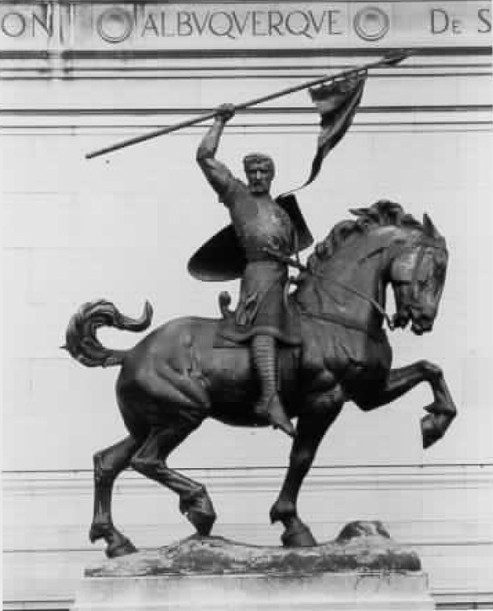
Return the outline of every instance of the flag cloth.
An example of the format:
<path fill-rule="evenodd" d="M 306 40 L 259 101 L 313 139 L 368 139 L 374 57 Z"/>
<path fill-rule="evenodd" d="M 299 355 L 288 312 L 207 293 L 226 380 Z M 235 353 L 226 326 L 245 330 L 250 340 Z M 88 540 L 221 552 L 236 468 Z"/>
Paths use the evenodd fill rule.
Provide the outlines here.
<path fill-rule="evenodd" d="M 303 187 L 307 186 L 317 177 L 323 161 L 328 154 L 338 143 L 351 125 L 358 106 L 361 100 L 367 75 L 366 71 L 349 77 L 343 80 L 331 82 L 330 84 L 323 84 L 315 88 L 310 89 L 310 95 L 321 116 L 321 131 L 318 138 L 317 152 L 313 160 L 310 174 Z"/>

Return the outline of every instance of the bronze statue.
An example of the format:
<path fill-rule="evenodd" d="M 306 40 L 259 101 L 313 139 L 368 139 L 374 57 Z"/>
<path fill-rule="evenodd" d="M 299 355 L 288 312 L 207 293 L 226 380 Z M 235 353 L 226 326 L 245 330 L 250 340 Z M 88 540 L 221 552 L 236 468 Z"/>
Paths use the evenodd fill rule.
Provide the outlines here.
<path fill-rule="evenodd" d="M 442 437 L 457 413 L 440 367 L 423 359 L 400 369 L 391 369 L 392 352 L 383 325 L 385 320 L 391 328 L 408 326 L 417 335 L 431 331 L 436 316 L 445 280 L 448 257 L 445 241 L 426 214 L 421 222 L 405 212 L 399 204 L 382 200 L 371 206 L 353 211 L 357 218 L 338 223 L 310 255 L 306 267 L 295 261 L 291 262 L 300 269 L 292 294 L 280 289 L 286 285 L 286 265 L 273 264 L 276 287 L 275 308 L 281 293 L 288 304 L 295 341 L 279 344 L 277 390 L 288 418 L 298 418 L 287 473 L 278 498 L 270 510 L 271 521 L 281 521 L 285 528 L 282 539 L 285 546 L 313 546 L 316 540 L 297 515 L 297 497 L 321 441 L 345 404 L 349 399 L 366 412 L 394 401 L 421 382 L 429 382 L 434 398 L 420 424 L 425 449 Z M 90 540 L 105 539 L 110 558 L 133 552 L 136 548 L 113 524 L 111 514 L 112 485 L 120 472 L 129 466 L 173 491 L 179 496 L 179 507 L 200 535 L 209 535 L 216 516 L 205 487 L 167 466 L 168 456 L 208 417 L 236 426 L 267 426 L 269 422 L 256 406 L 260 392 L 258 376 L 247 345 L 228 336 L 231 324 L 248 305 L 245 295 L 252 284 L 244 281 L 239 311 L 231 313 L 222 301 L 223 319 L 192 317 L 175 319 L 156 329 L 129 351 L 106 349 L 96 337 L 97 328 L 107 326 L 139 332 L 150 326 L 153 311 L 147 302 L 143 316 L 136 321 L 121 314 L 112 303 L 102 300 L 84 304 L 69 322 L 65 344 L 72 357 L 88 367 L 121 366 L 116 388 L 118 404 L 130 436 L 94 456 L 95 498 Z M 199 151 L 198 160 L 234 215 L 236 200 L 223 190 L 222 178 L 215 175 L 216 164 L 209 140 Z M 279 213 L 281 243 L 273 245 L 277 257 L 289 259 L 297 249 L 285 217 Z M 269 164 L 256 162 L 256 177 L 250 180 L 262 191 L 261 197 L 273 207 L 266 190 L 270 175 Z M 397 312 L 391 320 L 384 310 L 387 285 L 393 288 Z M 285 424 L 278 408 L 270 423 Z M 227 115 L 226 109 L 213 130 L 219 130 Z M 270 379 L 264 397 L 273 392 Z"/>

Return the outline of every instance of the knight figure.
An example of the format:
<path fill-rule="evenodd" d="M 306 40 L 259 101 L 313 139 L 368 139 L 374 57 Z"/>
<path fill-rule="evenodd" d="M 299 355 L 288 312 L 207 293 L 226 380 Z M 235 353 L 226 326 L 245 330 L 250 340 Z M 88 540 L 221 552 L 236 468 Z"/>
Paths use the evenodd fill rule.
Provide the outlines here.
<path fill-rule="evenodd" d="M 227 332 L 230 339 L 236 342 L 249 344 L 253 367 L 260 383 L 260 396 L 254 408 L 255 413 L 264 420 L 289 435 L 294 436 L 294 428 L 287 415 L 278 393 L 277 376 L 277 352 L 279 344 L 295 346 L 301 343 L 300 335 L 287 304 L 288 268 L 290 258 L 298 252 L 301 243 L 305 248 L 312 241 L 297 205 L 287 208 L 279 197 L 277 201 L 270 195 L 270 188 L 275 172 L 274 162 L 270 157 L 257 153 L 248 154 L 243 161 L 247 184 L 235 177 L 225 165 L 216 159 L 216 153 L 225 125 L 234 114 L 234 105 L 224 104 L 218 108 L 214 122 L 202 140 L 197 151 L 197 162 L 222 203 L 228 208 L 236 238 L 244 258 L 244 266 L 242 271 L 239 301 L 234 316 L 234 327 Z"/>

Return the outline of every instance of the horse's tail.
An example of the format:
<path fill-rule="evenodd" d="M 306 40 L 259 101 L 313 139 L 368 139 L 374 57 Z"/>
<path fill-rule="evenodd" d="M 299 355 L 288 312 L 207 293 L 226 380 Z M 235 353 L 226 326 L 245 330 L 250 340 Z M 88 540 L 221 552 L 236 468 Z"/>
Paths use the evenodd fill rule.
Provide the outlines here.
<path fill-rule="evenodd" d="M 133 319 L 122 315 L 113 303 L 105 300 L 98 300 L 83 304 L 70 320 L 66 332 L 66 343 L 62 348 L 67 350 L 74 359 L 88 367 L 106 367 L 120 365 L 127 351 L 123 350 L 114 350 L 106 348 L 100 343 L 97 337 L 97 330 L 101 327 L 112 327 L 122 330 L 137 332 L 145 331 L 151 324 L 153 312 L 151 304 L 146 300 L 142 316 L 138 319 Z"/>

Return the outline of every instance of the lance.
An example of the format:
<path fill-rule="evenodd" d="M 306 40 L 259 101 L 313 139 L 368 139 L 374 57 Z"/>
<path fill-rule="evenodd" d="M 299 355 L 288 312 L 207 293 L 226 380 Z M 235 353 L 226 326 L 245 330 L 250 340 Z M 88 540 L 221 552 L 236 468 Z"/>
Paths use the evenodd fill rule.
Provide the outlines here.
<path fill-rule="evenodd" d="M 256 105 L 269 101 L 315 86 L 330 82 L 344 80 L 352 76 L 364 73 L 371 69 L 387 66 L 392 66 L 396 65 L 408 57 L 411 54 L 407 51 L 400 50 L 389 54 L 377 61 L 333 75 L 327 75 L 290 87 L 280 90 L 276 92 L 241 103 L 234 106 L 235 111 L 243 110 Z M 217 115 L 217 109 L 185 121 L 149 132 L 145 134 L 128 139 L 112 145 L 92 152 L 85 155 L 86 159 L 91 159 L 160 136 L 174 132 L 206 121 L 213 118 Z"/>

